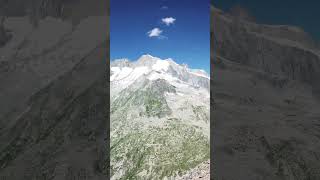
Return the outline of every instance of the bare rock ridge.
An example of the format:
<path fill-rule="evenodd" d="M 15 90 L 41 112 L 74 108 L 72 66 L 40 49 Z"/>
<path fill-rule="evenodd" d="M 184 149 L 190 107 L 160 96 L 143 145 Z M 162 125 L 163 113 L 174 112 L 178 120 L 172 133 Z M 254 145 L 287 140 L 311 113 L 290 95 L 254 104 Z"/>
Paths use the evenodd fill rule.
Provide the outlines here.
<path fill-rule="evenodd" d="M 211 46 L 212 76 L 210 85 L 213 111 L 211 115 L 211 122 L 213 149 L 214 164 L 212 168 L 214 179 L 223 179 L 228 180 L 237 179 L 254 180 L 258 179 L 275 180 L 316 180 L 320 178 L 319 148 L 320 148 L 319 124 L 320 115 L 318 110 L 320 106 L 317 90 L 319 86 L 320 61 L 319 50 L 308 35 L 299 28 L 284 25 L 280 26 L 258 24 L 244 19 L 238 19 L 216 8 L 212 7 L 211 11 L 212 15 L 211 32 L 212 37 Z"/>
<path fill-rule="evenodd" d="M 6 4 L 7 16 L 3 26 L 10 31 L 12 38 L 0 48 L 0 79 L 1 85 L 0 94 L 1 100 L 0 109 L 0 177 L 6 179 L 104 179 L 108 176 L 107 137 L 108 118 L 106 108 L 109 107 L 107 79 L 108 59 L 109 55 L 108 14 L 107 6 L 99 13 L 89 10 L 80 18 L 78 23 L 73 25 L 71 21 L 55 15 L 50 12 L 64 2 L 75 3 L 75 9 L 67 10 L 73 14 L 81 14 L 80 10 L 87 1 L 41 1 L 51 4 L 45 12 L 43 17 L 39 18 L 38 24 L 35 28 L 25 13 L 12 12 L 11 6 L 21 6 L 21 12 L 27 7 L 38 1 L 0 1 Z M 91 5 L 99 5 L 103 1 L 93 1 Z"/>

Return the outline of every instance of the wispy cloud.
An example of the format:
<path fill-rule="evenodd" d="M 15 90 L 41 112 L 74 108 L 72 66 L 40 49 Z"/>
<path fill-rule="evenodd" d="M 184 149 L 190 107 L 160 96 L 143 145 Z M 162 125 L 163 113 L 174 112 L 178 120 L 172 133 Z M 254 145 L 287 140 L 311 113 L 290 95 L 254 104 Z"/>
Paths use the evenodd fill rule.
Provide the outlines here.
<path fill-rule="evenodd" d="M 161 29 L 157 28 L 153 28 L 153 29 L 147 32 L 148 37 L 153 38 L 163 39 L 167 39 L 167 37 L 162 35 L 162 31 L 163 32 Z"/>
<path fill-rule="evenodd" d="M 161 34 L 163 31 L 161 29 L 157 28 L 153 28 L 153 29 L 147 32 L 148 36 L 151 37 L 157 37 L 161 36 Z"/>
<path fill-rule="evenodd" d="M 173 23 L 177 20 L 175 18 L 171 17 L 165 17 L 167 18 L 162 18 L 162 22 L 168 26 L 171 24 L 175 24 Z"/>

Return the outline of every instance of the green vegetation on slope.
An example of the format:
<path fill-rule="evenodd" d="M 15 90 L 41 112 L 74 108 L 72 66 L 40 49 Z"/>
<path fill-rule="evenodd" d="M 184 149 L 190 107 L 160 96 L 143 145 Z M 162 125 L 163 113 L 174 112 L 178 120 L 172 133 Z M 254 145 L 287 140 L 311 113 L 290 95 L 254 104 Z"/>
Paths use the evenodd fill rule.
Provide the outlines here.
<path fill-rule="evenodd" d="M 192 104 L 192 109 L 194 114 L 196 115 L 196 119 L 199 120 L 205 120 L 205 122 L 209 122 L 209 113 L 208 115 L 207 111 L 204 106 L 193 106 Z"/>
<path fill-rule="evenodd" d="M 201 128 L 196 126 L 184 124 L 182 120 L 172 116 L 172 111 L 168 105 L 165 97 L 165 93 L 176 93 L 175 87 L 169 84 L 164 80 L 157 80 L 150 82 L 147 80 L 139 86 L 135 86 L 126 89 L 119 93 L 118 97 L 111 103 L 111 175 L 112 179 L 162 179 L 165 177 L 173 177 L 179 174 L 181 175 L 209 158 L 209 141 L 208 137 L 204 135 Z M 197 120 L 202 120 L 207 121 L 208 117 L 205 107 L 199 106 L 192 106 L 193 111 Z"/>
<path fill-rule="evenodd" d="M 165 177 L 175 176 L 178 172 L 181 174 L 186 171 L 209 158 L 209 142 L 208 138 L 194 128 L 183 124 L 179 121 L 170 121 L 167 126 L 161 127 L 152 127 L 145 129 L 131 131 L 123 137 L 111 137 L 111 175 L 113 175 L 120 170 L 124 172 L 121 179 L 161 179 Z M 116 166 L 118 162 L 122 162 L 121 166 Z"/>

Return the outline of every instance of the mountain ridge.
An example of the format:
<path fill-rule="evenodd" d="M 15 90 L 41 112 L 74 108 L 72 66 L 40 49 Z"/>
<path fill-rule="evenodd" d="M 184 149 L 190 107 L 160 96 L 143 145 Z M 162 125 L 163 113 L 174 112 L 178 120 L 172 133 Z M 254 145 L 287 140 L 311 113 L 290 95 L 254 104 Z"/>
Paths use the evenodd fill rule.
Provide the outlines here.
<path fill-rule="evenodd" d="M 133 64 L 137 65 L 143 65 L 143 63 L 151 61 L 152 64 L 152 62 L 161 61 L 166 61 L 172 64 L 178 65 L 178 63 L 177 63 L 171 58 L 162 59 L 151 55 L 149 54 L 143 54 L 136 60 L 131 60 L 127 58 L 118 58 L 111 60 L 110 65 L 111 63 L 111 67 L 114 66 L 119 66 L 117 65 L 122 64 L 125 66 L 129 66 Z M 209 74 L 203 69 L 194 69 L 190 68 L 185 64 L 181 64 L 180 66 L 186 66 L 187 69 L 188 67 L 192 72 L 193 70 L 198 71 L 203 71 L 202 74 L 209 78 L 210 78 Z"/>

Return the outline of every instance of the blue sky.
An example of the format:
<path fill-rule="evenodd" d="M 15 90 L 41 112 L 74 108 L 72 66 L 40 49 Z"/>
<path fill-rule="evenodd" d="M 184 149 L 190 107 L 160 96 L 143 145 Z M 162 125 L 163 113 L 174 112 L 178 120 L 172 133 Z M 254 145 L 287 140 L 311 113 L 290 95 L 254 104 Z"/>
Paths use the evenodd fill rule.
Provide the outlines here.
<path fill-rule="evenodd" d="M 210 0 L 119 0 L 110 0 L 110 7 L 111 11 L 110 18 L 110 48 L 111 60 L 119 58 L 128 58 L 131 60 L 135 60 L 144 54 L 149 54 L 163 59 L 168 58 L 172 58 L 178 63 L 187 63 L 189 67 L 203 69 L 209 72 L 210 66 L 210 14 L 209 10 Z"/>
<path fill-rule="evenodd" d="M 271 24 L 280 24 L 293 25 L 301 27 L 319 42 L 320 40 L 320 25 L 319 21 L 320 13 L 320 1 L 318 0 L 301 1 L 301 0 L 246 0 L 211 0 L 214 6 L 223 10 L 228 11 L 232 6 L 239 5 L 243 7 L 248 10 L 250 14 L 254 16 L 258 22 L 262 23 Z"/>

